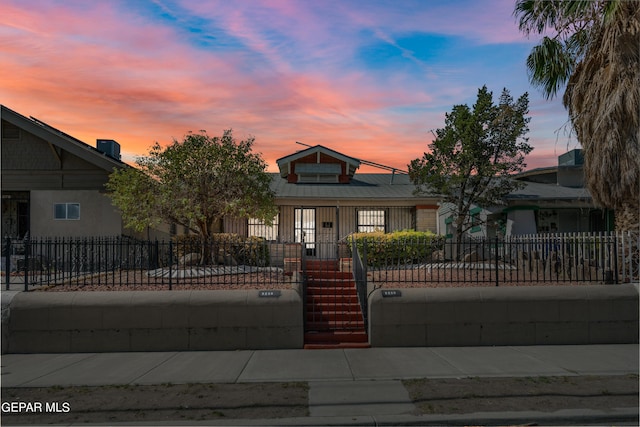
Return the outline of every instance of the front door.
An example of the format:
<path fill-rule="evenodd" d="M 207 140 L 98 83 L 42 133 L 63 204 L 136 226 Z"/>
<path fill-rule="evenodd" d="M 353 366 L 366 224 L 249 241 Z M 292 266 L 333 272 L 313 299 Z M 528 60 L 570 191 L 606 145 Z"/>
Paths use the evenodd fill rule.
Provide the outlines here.
<path fill-rule="evenodd" d="M 303 242 L 305 250 L 305 256 L 310 257 L 316 257 L 316 208 L 296 208 L 294 212 L 294 229 L 295 243 Z"/>
<path fill-rule="evenodd" d="M 317 207 L 315 208 L 296 208 L 294 214 L 294 234 L 296 242 L 304 242 L 305 246 L 305 256 L 324 259 L 336 259 L 336 244 L 338 227 L 336 209 L 335 207 Z"/>
<path fill-rule="evenodd" d="M 21 239 L 29 232 L 29 192 L 2 192 L 2 220 L 0 236 L 5 237 L 17 238 Z"/>

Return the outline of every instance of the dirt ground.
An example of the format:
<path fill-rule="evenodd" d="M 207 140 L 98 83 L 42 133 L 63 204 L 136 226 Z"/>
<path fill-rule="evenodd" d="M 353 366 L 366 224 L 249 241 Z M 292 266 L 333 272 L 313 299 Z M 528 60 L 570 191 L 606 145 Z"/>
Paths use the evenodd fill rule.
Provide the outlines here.
<path fill-rule="evenodd" d="M 455 414 L 479 412 L 522 411 L 529 410 L 551 412 L 563 409 L 580 409 L 584 408 L 602 410 L 625 407 L 638 407 L 639 399 L 638 375 L 618 376 L 540 377 L 492 378 L 431 379 L 407 380 L 403 382 L 411 398 L 422 414 Z"/>
<path fill-rule="evenodd" d="M 215 419 L 303 417 L 308 415 L 308 387 L 306 383 L 244 383 L 240 384 L 204 384 L 132 386 L 21 388 L 2 388 L 2 402 L 42 402 L 42 412 L 31 413 L 7 414 L 3 408 L 1 425 L 32 425 L 68 423 L 116 423 L 150 421 L 198 421 Z M 46 403 L 58 402 L 61 412 L 57 413 L 46 413 Z M 68 404 L 66 413 L 64 403 Z"/>
<path fill-rule="evenodd" d="M 43 412 L 14 414 L 3 411 L 2 425 L 37 425 L 55 423 L 109 423 L 177 421 L 183 422 L 219 419 L 271 419 L 308 416 L 308 385 L 302 382 L 290 383 L 197 384 L 177 385 L 82 387 L 21 388 L 2 388 L 2 402 L 41 402 Z M 606 409 L 624 407 L 638 407 L 638 375 L 620 376 L 489 378 L 427 379 L 407 380 L 403 382 L 420 414 L 458 414 L 491 411 L 519 411 L 523 410 L 550 411 L 575 408 Z M 46 404 L 57 403 L 61 413 L 46 413 Z"/>

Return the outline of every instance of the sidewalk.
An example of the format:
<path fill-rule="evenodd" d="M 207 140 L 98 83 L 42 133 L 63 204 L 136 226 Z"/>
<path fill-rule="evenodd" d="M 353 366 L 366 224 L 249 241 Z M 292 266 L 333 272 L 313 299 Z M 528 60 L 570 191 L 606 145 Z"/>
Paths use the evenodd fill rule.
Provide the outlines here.
<path fill-rule="evenodd" d="M 89 386 L 129 384 L 133 385 L 203 383 L 235 383 L 304 381 L 309 383 L 309 417 L 292 419 L 207 421 L 200 425 L 382 425 L 467 424 L 479 421 L 484 424 L 507 424 L 522 418 L 523 414 L 490 413 L 449 416 L 415 416 L 415 408 L 400 380 L 416 378 L 515 377 L 612 375 L 639 374 L 638 344 L 624 345 L 581 345 L 486 347 L 386 348 L 325 350 L 271 350 L 249 351 L 127 353 L 45 354 L 8 354 L 2 356 L 2 387 L 37 387 L 83 385 Z M 637 419 L 638 408 L 614 408 L 610 411 L 573 410 L 550 414 L 532 413 L 528 419 L 546 419 L 552 424 L 567 424 L 566 420 L 578 420 L 578 424 L 586 424 L 586 420 L 620 420 Z"/>

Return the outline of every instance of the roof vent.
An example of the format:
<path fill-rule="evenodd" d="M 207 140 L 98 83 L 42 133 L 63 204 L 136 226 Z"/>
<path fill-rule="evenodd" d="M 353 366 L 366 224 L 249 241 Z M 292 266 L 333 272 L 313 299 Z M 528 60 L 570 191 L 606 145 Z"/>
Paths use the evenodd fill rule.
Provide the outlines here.
<path fill-rule="evenodd" d="M 119 160 L 121 159 L 120 152 L 120 144 L 114 140 L 106 139 L 97 139 L 96 146 L 97 150 L 107 155 L 112 158 Z"/>

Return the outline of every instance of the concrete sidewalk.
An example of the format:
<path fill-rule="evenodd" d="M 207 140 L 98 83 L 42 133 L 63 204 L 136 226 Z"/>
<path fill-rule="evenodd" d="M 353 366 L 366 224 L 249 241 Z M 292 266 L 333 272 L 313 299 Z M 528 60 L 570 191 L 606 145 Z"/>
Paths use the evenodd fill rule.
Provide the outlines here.
<path fill-rule="evenodd" d="M 451 423 L 463 424 L 484 419 L 483 424 L 508 423 L 524 419 L 522 414 L 469 414 L 457 416 L 415 416 L 415 408 L 400 380 L 415 378 L 508 377 L 607 375 L 639 374 L 638 344 L 610 345 L 407 348 L 387 348 L 320 350 L 282 350 L 191 352 L 50 354 L 8 354 L 2 356 L 2 387 L 37 387 L 83 385 L 87 386 L 204 383 L 237 383 L 306 381 L 309 385 L 309 417 L 292 419 L 211 421 L 201 424 L 248 425 L 415 425 Z M 588 420 L 623 423 L 637 418 L 638 408 L 613 408 L 608 412 L 583 410 L 550 414 L 532 413 L 525 419 L 546 420 L 551 424 L 568 424 L 567 419 L 586 425 Z"/>
<path fill-rule="evenodd" d="M 2 387 L 36 387 L 81 385 L 94 386 L 99 385 L 270 382 L 303 381 L 315 382 L 336 381 L 394 380 L 418 378 L 604 375 L 638 374 L 639 368 L 638 344 L 615 344 L 611 345 L 564 345 L 544 346 L 405 348 L 385 348 L 318 350 L 287 350 L 120 353 L 26 354 L 7 354 L 2 356 Z"/>

